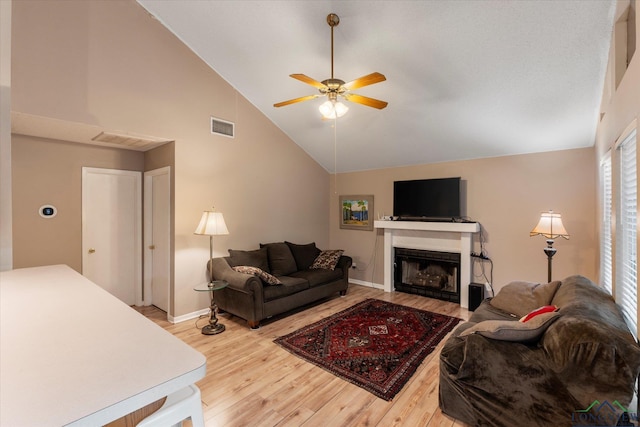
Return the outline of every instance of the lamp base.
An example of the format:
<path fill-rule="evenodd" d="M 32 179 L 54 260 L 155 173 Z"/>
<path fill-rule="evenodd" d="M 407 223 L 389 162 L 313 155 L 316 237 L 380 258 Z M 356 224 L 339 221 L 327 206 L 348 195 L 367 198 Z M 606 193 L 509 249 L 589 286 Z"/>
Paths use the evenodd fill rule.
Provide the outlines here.
<path fill-rule="evenodd" d="M 548 246 L 544 249 L 544 251 L 548 258 L 548 277 L 547 281 L 550 282 L 552 281 L 552 258 L 555 254 L 557 250 L 557 249 L 553 247 L 554 240 L 553 239 L 549 239 L 546 241 Z"/>
<path fill-rule="evenodd" d="M 201 333 L 207 335 L 213 335 L 221 333 L 225 330 L 225 325 L 221 324 L 216 324 L 218 325 L 207 325 L 202 328 Z"/>

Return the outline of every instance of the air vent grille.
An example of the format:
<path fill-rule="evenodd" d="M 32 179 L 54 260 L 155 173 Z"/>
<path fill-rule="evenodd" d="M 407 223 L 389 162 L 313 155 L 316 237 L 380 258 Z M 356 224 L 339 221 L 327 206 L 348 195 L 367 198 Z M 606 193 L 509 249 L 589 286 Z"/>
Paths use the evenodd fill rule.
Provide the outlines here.
<path fill-rule="evenodd" d="M 92 138 L 92 141 L 100 142 L 117 145 L 135 149 L 138 149 L 155 146 L 168 142 L 169 140 L 157 138 L 123 134 L 119 134 L 110 132 L 101 132 L 101 133 Z"/>
<path fill-rule="evenodd" d="M 235 126 L 233 122 L 225 121 L 211 116 L 211 133 L 221 135 L 227 137 L 234 138 L 235 130 Z"/>

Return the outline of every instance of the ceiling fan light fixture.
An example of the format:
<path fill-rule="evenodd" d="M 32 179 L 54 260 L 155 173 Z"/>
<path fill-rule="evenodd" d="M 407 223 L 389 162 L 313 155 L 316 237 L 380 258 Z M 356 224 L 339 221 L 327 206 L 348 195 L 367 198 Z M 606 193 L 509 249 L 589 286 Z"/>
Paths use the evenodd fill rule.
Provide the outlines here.
<path fill-rule="evenodd" d="M 327 119 L 333 119 L 338 118 L 344 116 L 347 112 L 349 108 L 345 105 L 343 103 L 330 100 L 328 100 L 319 106 L 319 110 L 323 117 Z"/>

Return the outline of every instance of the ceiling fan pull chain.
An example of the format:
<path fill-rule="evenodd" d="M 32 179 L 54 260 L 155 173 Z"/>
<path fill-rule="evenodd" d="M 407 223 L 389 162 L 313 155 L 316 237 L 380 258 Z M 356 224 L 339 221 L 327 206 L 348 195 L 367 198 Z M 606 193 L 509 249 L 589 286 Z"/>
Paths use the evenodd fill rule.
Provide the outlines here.
<path fill-rule="evenodd" d="M 333 124 L 334 130 L 334 194 L 337 194 L 338 189 L 337 188 L 337 116 L 335 116 L 334 119 L 334 126 Z"/>

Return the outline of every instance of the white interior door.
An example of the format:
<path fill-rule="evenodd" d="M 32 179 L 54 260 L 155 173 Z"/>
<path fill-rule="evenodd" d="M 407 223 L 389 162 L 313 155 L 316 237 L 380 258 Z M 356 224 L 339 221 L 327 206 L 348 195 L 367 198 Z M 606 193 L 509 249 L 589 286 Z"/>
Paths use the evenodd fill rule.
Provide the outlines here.
<path fill-rule="evenodd" d="M 84 167 L 82 171 L 82 230 L 83 252 L 83 275 L 129 305 L 142 305 L 142 220 L 142 172 Z"/>
<path fill-rule="evenodd" d="M 144 282 L 145 295 L 144 299 L 146 305 L 152 304 L 169 314 L 171 269 L 171 241 L 170 237 L 171 223 L 171 201 L 170 178 L 170 167 L 165 167 L 144 173 L 145 188 L 145 250 L 144 255 L 145 259 Z"/>

